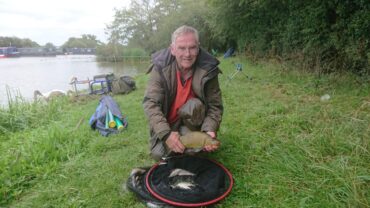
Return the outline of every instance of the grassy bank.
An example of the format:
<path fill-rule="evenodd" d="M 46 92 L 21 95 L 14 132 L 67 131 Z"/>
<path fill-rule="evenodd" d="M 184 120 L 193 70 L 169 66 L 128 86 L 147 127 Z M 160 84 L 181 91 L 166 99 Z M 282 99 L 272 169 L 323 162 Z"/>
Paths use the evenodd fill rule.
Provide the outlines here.
<path fill-rule="evenodd" d="M 222 143 L 221 149 L 209 156 L 223 163 L 233 174 L 236 183 L 231 194 L 218 207 L 370 207 L 370 153 L 369 149 L 370 121 L 370 107 L 369 86 L 360 82 L 349 76 L 317 76 L 295 72 L 288 72 L 271 65 L 251 65 L 235 58 L 222 61 L 221 67 L 223 71 L 220 80 L 223 95 L 225 111 L 221 128 L 218 136 Z M 148 137 L 147 124 L 141 104 L 147 78 L 144 74 L 136 78 L 137 90 L 127 95 L 114 96 L 124 114 L 128 116 L 129 128 L 120 134 L 103 137 L 89 128 L 88 121 L 98 104 L 98 98 L 86 101 L 70 102 L 66 99 L 57 101 L 45 106 L 29 104 L 15 104 L 11 110 L 1 110 L 0 161 L 0 207 L 144 207 L 132 194 L 122 187 L 132 168 L 154 164 L 148 155 Z M 252 80 L 247 79 L 240 73 L 230 82 L 227 77 L 235 71 L 234 63 L 243 62 L 243 72 L 250 76 Z M 329 100 L 319 100 L 323 94 L 331 95 Z"/>

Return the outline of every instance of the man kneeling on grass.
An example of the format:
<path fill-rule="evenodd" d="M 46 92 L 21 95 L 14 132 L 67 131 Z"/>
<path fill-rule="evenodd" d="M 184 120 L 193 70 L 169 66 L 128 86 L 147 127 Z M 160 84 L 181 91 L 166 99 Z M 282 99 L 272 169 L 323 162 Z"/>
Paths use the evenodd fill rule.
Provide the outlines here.
<path fill-rule="evenodd" d="M 185 147 L 180 140 L 180 136 L 192 131 L 200 131 L 204 132 L 214 139 L 221 122 L 223 110 L 221 91 L 219 86 L 218 75 L 220 71 L 218 67 L 219 61 L 211 55 L 199 47 L 199 37 L 197 29 L 187 26 L 182 26 L 172 33 L 172 42 L 169 48 L 156 52 L 152 57 L 152 64 L 150 70 L 150 78 L 146 90 L 143 103 L 145 113 L 149 121 L 150 129 L 150 147 L 151 155 L 156 161 L 173 153 L 184 153 Z M 204 150 L 209 152 L 214 151 L 219 148 L 219 143 L 212 143 L 204 146 Z"/>

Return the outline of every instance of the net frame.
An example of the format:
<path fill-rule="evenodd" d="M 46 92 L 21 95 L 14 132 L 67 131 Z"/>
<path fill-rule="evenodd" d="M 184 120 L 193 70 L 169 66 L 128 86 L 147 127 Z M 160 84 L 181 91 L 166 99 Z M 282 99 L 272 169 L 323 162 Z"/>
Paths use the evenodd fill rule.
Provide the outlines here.
<path fill-rule="evenodd" d="M 149 192 L 156 198 L 162 201 L 171 205 L 182 207 L 197 207 L 208 206 L 217 202 L 218 202 L 223 199 L 231 192 L 234 182 L 231 172 L 225 167 L 220 163 L 214 160 L 207 158 L 202 158 L 200 159 L 205 159 L 213 163 L 219 167 L 227 174 L 224 174 L 228 177 L 229 181 L 229 186 L 224 193 L 220 196 L 211 200 L 203 202 L 195 203 L 186 203 L 173 201 L 160 194 L 156 192 L 151 188 L 150 183 L 150 177 L 156 169 L 157 168 L 158 168 L 161 163 L 161 161 L 157 163 L 149 169 L 149 170 L 145 176 L 145 185 Z M 199 157 L 193 157 L 196 158 L 201 158 Z"/>

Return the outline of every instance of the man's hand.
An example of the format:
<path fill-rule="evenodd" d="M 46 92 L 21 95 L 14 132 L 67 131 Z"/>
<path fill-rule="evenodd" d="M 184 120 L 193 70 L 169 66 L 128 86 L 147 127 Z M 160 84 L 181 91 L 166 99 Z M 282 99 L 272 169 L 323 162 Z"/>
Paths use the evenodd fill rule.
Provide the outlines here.
<path fill-rule="evenodd" d="M 213 132 L 207 131 L 209 132 L 205 132 L 213 138 L 216 138 L 216 134 L 217 133 Z"/>
<path fill-rule="evenodd" d="M 180 134 L 177 132 L 171 132 L 165 143 L 166 143 L 167 147 L 174 152 L 181 153 L 183 153 L 185 149 L 184 145 L 180 142 L 179 137 L 180 139 Z"/>
<path fill-rule="evenodd" d="M 220 145 L 220 143 L 213 145 L 208 145 L 204 146 L 204 151 L 211 152 L 212 152 L 218 149 Z M 214 132 L 205 132 L 209 135 L 214 139 L 216 139 L 216 133 Z"/>

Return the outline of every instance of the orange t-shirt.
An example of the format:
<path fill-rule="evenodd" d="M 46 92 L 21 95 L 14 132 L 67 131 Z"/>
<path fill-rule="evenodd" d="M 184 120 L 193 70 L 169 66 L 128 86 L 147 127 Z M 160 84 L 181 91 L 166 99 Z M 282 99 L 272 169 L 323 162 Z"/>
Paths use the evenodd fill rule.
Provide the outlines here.
<path fill-rule="evenodd" d="M 192 89 L 192 76 L 187 79 L 183 86 L 181 79 L 181 72 L 177 70 L 176 77 L 177 75 L 177 90 L 175 99 L 172 104 L 170 111 L 167 118 L 169 123 L 172 124 L 174 123 L 179 119 L 177 113 L 178 109 L 179 109 L 190 99 L 195 97 L 195 95 Z"/>

